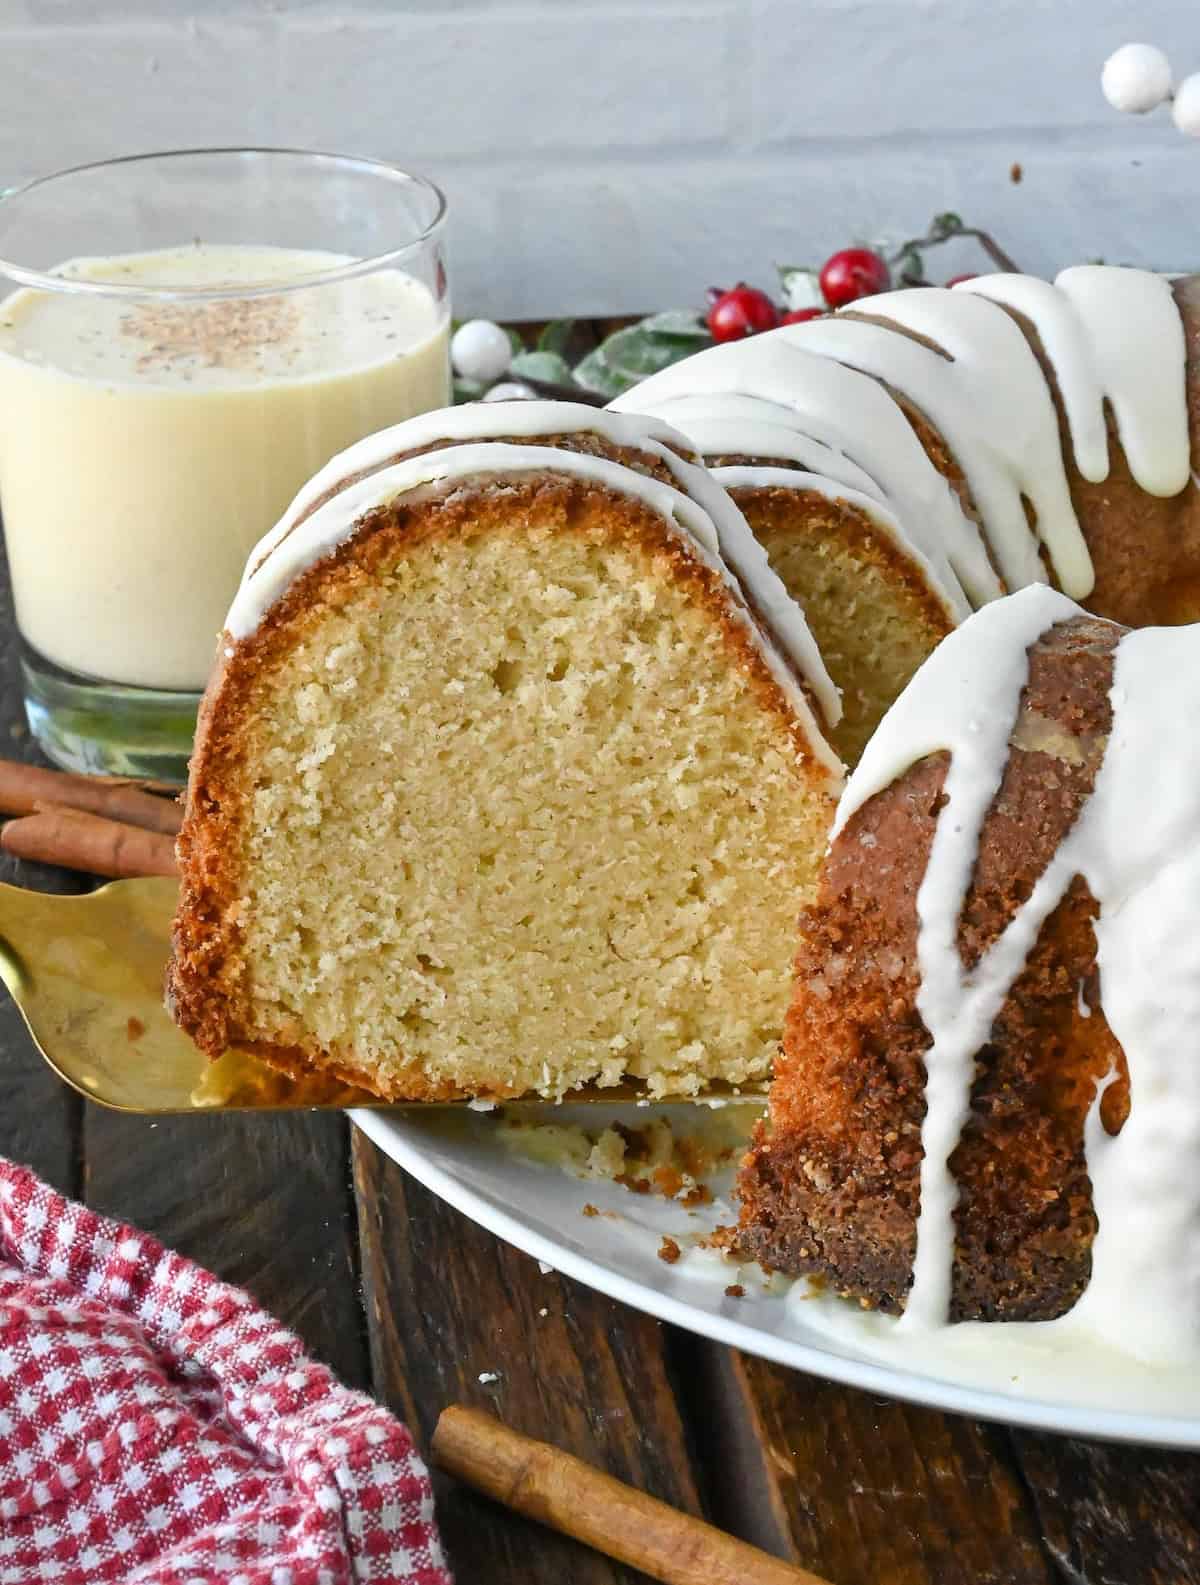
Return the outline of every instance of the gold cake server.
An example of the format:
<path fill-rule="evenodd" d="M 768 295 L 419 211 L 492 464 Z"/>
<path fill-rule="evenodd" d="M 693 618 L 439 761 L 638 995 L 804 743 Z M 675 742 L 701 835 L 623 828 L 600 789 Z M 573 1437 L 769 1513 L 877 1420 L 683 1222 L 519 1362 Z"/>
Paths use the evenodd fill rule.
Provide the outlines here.
<path fill-rule="evenodd" d="M 146 1114 L 313 1108 L 380 1107 L 391 1103 L 318 1073 L 290 1079 L 247 1053 L 231 1051 L 212 1063 L 170 1019 L 163 1002 L 163 980 L 179 883 L 171 877 L 116 880 L 91 893 L 71 896 L 51 895 L 0 884 L 0 977 L 8 987 L 44 1060 L 65 1082 L 90 1099 L 118 1110 Z M 574 1092 L 567 1099 L 611 1102 L 641 1097 L 636 1085 Z M 728 1088 L 712 1087 L 704 1098 L 731 1094 Z"/>
<path fill-rule="evenodd" d="M 319 1075 L 293 1080 L 246 1054 L 230 1052 L 213 1064 L 171 1020 L 163 1003 L 163 980 L 179 884 L 173 879 L 159 877 L 116 881 L 85 895 L 51 895 L 0 884 L 0 971 L 43 1058 L 65 1082 L 90 1099 L 120 1110 L 139 1113 L 384 1105 L 378 1098 Z"/>

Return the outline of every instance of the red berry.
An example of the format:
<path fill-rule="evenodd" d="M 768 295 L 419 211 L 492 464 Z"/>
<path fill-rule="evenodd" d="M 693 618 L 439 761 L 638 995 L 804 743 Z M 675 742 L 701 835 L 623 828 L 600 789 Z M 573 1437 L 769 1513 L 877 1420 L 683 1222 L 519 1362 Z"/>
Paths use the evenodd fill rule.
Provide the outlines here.
<path fill-rule="evenodd" d="M 790 311 L 782 316 L 779 322 L 783 325 L 805 322 L 815 318 L 824 316 L 827 310 L 813 306 Z"/>
<path fill-rule="evenodd" d="M 707 323 L 714 340 L 721 342 L 738 339 L 776 327 L 779 321 L 778 311 L 768 296 L 762 291 L 742 283 L 723 293 L 710 308 Z"/>
<path fill-rule="evenodd" d="M 957 275 L 948 279 L 945 283 L 946 288 L 952 288 L 960 283 L 972 280 L 978 278 L 978 273 L 970 272 Z"/>
<path fill-rule="evenodd" d="M 848 248 L 835 253 L 825 263 L 820 272 L 819 283 L 826 301 L 833 307 L 840 307 L 857 299 L 888 290 L 891 283 L 887 264 L 877 253 L 865 248 Z"/>

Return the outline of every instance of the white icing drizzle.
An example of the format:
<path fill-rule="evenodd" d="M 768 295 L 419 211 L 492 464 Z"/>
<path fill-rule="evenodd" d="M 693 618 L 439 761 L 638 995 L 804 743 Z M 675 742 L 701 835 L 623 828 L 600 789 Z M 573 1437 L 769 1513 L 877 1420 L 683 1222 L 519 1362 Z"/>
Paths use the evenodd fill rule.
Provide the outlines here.
<path fill-rule="evenodd" d="M 889 541 L 894 551 L 913 563 L 921 578 L 941 605 L 951 625 L 956 625 L 970 615 L 970 608 L 955 582 L 953 593 L 945 588 L 937 570 L 920 549 L 909 541 L 896 517 L 876 497 L 854 489 L 823 475 L 797 469 L 739 465 L 712 468 L 713 477 L 726 489 L 789 489 L 813 492 L 832 502 L 849 506 L 863 514 Z"/>
<path fill-rule="evenodd" d="M 997 273 L 961 282 L 953 290 L 978 295 L 1018 312 L 1032 324 L 1055 371 L 1070 432 L 1076 465 L 1083 478 L 1098 483 L 1107 477 L 1109 469 L 1108 442 L 1103 409 L 1105 394 L 1097 373 L 1092 348 L 1079 315 L 1074 312 L 1070 299 L 1047 280 L 1016 273 Z"/>
<path fill-rule="evenodd" d="M 1098 378 L 1112 406 L 1121 443 L 1134 478 L 1151 495 L 1170 497 L 1185 489 L 1190 479 L 1190 446 L 1185 375 L 1186 343 L 1181 318 L 1168 281 L 1152 272 L 1103 266 L 1081 266 L 1061 271 L 1055 282 L 1082 320 L 1093 349 Z"/>
<path fill-rule="evenodd" d="M 293 506 L 283 523 L 253 555 L 225 625 L 234 640 L 248 636 L 296 577 L 347 539 L 368 512 L 403 495 L 412 502 L 444 496 L 478 483 L 562 472 L 637 499 L 660 516 L 702 562 L 721 575 L 766 663 L 807 731 L 814 757 L 840 779 L 841 766 L 814 719 L 803 685 L 808 686 L 831 725 L 840 717 L 840 699 L 800 610 L 774 572 L 734 502 L 706 471 L 684 461 L 650 434 L 650 425 L 610 416 L 610 426 L 595 425 L 596 409 L 579 406 L 588 424 L 569 422 L 575 404 L 512 404 L 516 410 L 527 405 L 560 409 L 546 427 L 525 433 L 559 433 L 582 428 L 622 436 L 621 444 L 635 445 L 665 462 L 680 488 L 610 460 L 550 447 L 512 445 L 493 441 L 454 444 L 387 466 L 344 488 L 298 523 L 303 509 Z M 447 420 L 465 428 L 461 408 L 394 427 L 341 454 L 338 472 L 315 491 L 311 483 L 303 494 L 311 503 L 336 483 L 389 456 L 421 444 L 420 435 L 441 436 Z M 511 423 L 495 426 L 493 416 L 503 404 L 482 405 L 484 429 L 512 433 Z M 661 426 L 676 444 L 687 445 L 681 437 Z M 769 639 L 758 618 L 770 626 Z"/>
<path fill-rule="evenodd" d="M 667 445 L 688 445 L 683 436 L 666 424 L 650 419 L 639 421 L 580 403 L 522 400 L 499 403 L 467 403 L 422 414 L 368 436 L 331 458 L 299 491 L 278 523 L 258 543 L 247 560 L 246 578 L 312 505 L 356 473 L 380 469 L 399 453 L 443 442 L 480 441 L 491 438 L 518 438 L 584 431 L 594 433 L 616 445 L 643 448 L 648 439 Z"/>
<path fill-rule="evenodd" d="M 1038 586 L 984 609 L 946 639 L 904 691 L 870 742 L 838 808 L 834 837 L 858 807 L 919 759 L 947 748 L 952 755 L 943 790 L 944 801 L 917 901 L 920 990 L 916 1004 L 932 1041 L 925 1057 L 927 1075 L 916 1255 L 903 1323 L 909 1327 L 943 1324 L 948 1316 L 954 1241 L 953 1213 L 958 1194 L 948 1164 L 969 1112 L 976 1057 L 1037 933 L 1032 899 L 969 975 L 964 970 L 957 946 L 959 919 L 972 876 L 980 829 L 1001 781 L 1027 667 L 1026 650 L 1051 624 L 1075 613 L 1073 603 L 1046 587 Z"/>
<path fill-rule="evenodd" d="M 1052 367 L 1066 415 L 1076 467 L 1085 480 L 1100 482 L 1109 476 L 1109 450 L 1103 403 L 1110 402 L 1130 471 L 1140 487 L 1155 496 L 1172 496 L 1186 487 L 1191 473 L 1185 376 L 1186 349 L 1182 323 L 1167 281 L 1141 269 L 1085 265 L 1061 273 L 1054 284 L 1021 274 L 990 274 L 960 283 L 954 291 L 982 296 L 1022 314 L 1034 327 Z"/>
<path fill-rule="evenodd" d="M 744 400 L 751 397 L 770 405 L 773 420 L 782 416 L 794 431 L 825 448 L 823 454 L 800 457 L 817 471 L 861 489 L 864 472 L 874 487 L 863 492 L 879 494 L 901 524 L 907 539 L 938 569 L 943 588 L 950 596 L 962 591 L 972 605 L 994 598 L 1003 591 L 977 525 L 966 515 L 956 493 L 931 462 L 901 408 L 873 377 L 791 343 L 792 326 L 746 340 L 710 348 L 645 380 L 612 405 L 622 412 L 647 412 L 659 418 L 674 414 L 688 437 L 697 418 L 708 422 L 720 414 L 720 399 L 739 399 L 729 410 L 730 423 L 757 416 Z M 704 405 L 689 411 L 679 405 L 684 399 L 706 398 Z"/>
<path fill-rule="evenodd" d="M 1092 1253 L 1092 1279 L 1074 1310 L 1049 1327 L 1088 1333 L 1151 1361 L 1200 1360 L 1200 1068 L 1195 1034 L 1200 1025 L 1200 955 L 1193 928 L 1196 896 L 1200 894 L 1200 736 L 1178 728 L 1200 714 L 1200 627 L 1141 630 L 1122 637 L 1114 659 L 1112 730 L 1091 797 L 1027 900 L 971 973 L 964 973 L 957 945 L 958 924 L 973 872 L 980 828 L 1003 775 L 1028 665 L 1027 650 L 1049 627 L 1080 613 L 1071 601 L 1049 589 L 1033 587 L 981 611 L 943 642 L 882 723 L 846 789 L 835 823 L 835 835 L 866 801 L 926 754 L 946 749 L 951 757 L 929 863 L 918 896 L 919 1010 L 930 1035 L 916 1260 L 902 1329 L 921 1330 L 946 1324 L 953 1266 L 956 1190 L 948 1164 L 968 1116 L 977 1053 L 1050 913 L 1081 874 L 1100 907 L 1096 927 L 1101 1003 L 1129 1066 L 1130 1114 L 1119 1135 L 1110 1139 L 1099 1119 L 1099 1093 L 1086 1129 L 1085 1145 L 1099 1227 Z"/>
<path fill-rule="evenodd" d="M 688 437 L 701 456 L 740 455 L 800 463 L 809 471 L 839 482 L 885 503 L 885 494 L 879 485 L 856 461 L 799 428 L 798 416 L 785 406 L 760 398 L 730 395 L 699 395 L 668 399 L 655 405 L 654 417 L 663 419 Z"/>
<path fill-rule="evenodd" d="M 1077 829 L 1076 862 L 1101 906 L 1096 933 L 1103 1010 L 1127 1060 L 1131 1110 L 1118 1136 L 1108 1136 L 1094 1106 L 1085 1142 L 1098 1223 L 1089 1286 L 1067 1319 L 1150 1360 L 1200 1359 L 1200 960 L 1195 929 L 1196 900 L 1200 893 L 1200 736 L 1191 725 L 1200 718 L 1200 626 L 1137 630 L 1121 640 L 1114 667 L 1112 732 L 1092 799 Z"/>
<path fill-rule="evenodd" d="M 883 324 L 841 315 L 785 327 L 779 333 L 803 347 L 882 379 L 909 398 L 940 432 L 963 471 L 1000 572 L 1011 590 L 1046 578 L 1037 545 L 1044 543 L 1060 585 L 1070 594 L 1085 595 L 1093 583 L 1090 556 L 1074 512 L 1059 443 L 1057 418 L 1045 378 L 1023 333 L 1009 315 L 985 298 L 927 287 L 868 298 L 854 304 L 854 312 L 888 321 Z M 935 343 L 946 355 L 891 327 L 901 326 Z M 1036 533 L 1029 527 L 1023 497 L 1031 501 L 1037 516 Z"/>

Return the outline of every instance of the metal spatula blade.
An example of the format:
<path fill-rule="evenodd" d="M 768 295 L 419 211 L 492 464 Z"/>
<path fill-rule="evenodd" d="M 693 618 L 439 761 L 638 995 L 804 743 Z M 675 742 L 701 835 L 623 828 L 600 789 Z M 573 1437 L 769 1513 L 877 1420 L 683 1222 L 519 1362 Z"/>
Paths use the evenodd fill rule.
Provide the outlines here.
<path fill-rule="evenodd" d="M 163 1002 L 163 981 L 178 887 L 172 878 L 115 881 L 92 893 L 75 896 L 48 895 L 0 884 L 0 977 L 8 987 L 44 1060 L 65 1082 L 90 1099 L 117 1110 L 145 1114 L 255 1110 L 375 1108 L 390 1104 L 371 1094 L 318 1074 L 292 1079 L 246 1053 L 231 1051 L 212 1063 L 170 1019 Z M 568 1099 L 610 1102 L 641 1097 L 635 1086 L 575 1091 Z M 729 1088 L 713 1087 L 704 1096 L 729 1095 Z"/>

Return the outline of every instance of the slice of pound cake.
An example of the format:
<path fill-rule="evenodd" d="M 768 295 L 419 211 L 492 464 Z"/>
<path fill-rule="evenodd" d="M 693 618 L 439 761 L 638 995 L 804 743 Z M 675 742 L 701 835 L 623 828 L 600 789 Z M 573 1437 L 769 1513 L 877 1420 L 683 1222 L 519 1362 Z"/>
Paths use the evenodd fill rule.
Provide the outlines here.
<path fill-rule="evenodd" d="M 787 1005 L 797 909 L 811 899 L 842 773 L 817 721 L 836 722 L 839 702 L 807 628 L 736 507 L 667 425 L 568 403 L 483 404 L 425 415 L 352 447 L 314 479 L 251 558 L 203 707 L 179 849 L 182 889 L 168 989 L 176 1020 L 213 1056 L 234 1044 L 291 1071 L 322 1066 L 394 1100 L 565 1094 L 583 1085 L 638 1080 L 651 1094 L 690 1093 L 716 1080 L 740 1085 L 768 1075 Z"/>

